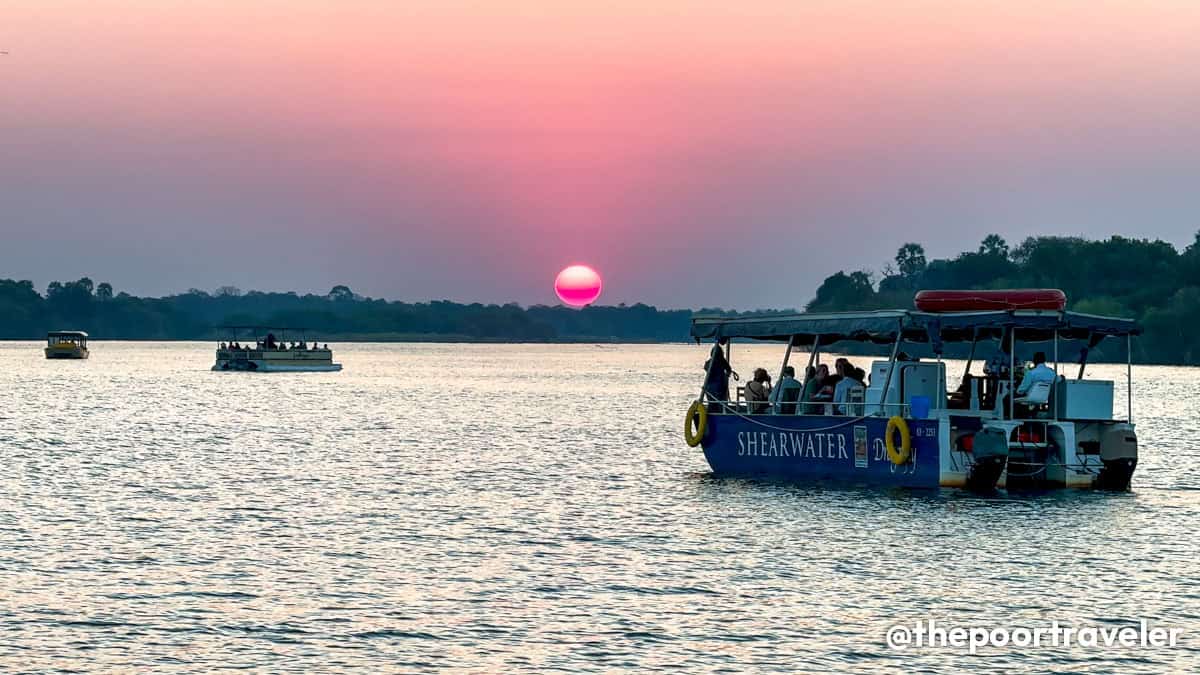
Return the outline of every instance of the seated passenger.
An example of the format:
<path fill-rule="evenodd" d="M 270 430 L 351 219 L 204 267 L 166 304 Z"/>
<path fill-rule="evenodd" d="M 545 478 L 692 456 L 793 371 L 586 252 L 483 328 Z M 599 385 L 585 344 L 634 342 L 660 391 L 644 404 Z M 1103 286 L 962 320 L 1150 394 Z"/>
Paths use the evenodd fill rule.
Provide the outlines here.
<path fill-rule="evenodd" d="M 754 372 L 753 379 L 745 385 L 745 398 L 749 406 L 749 414 L 762 414 L 767 412 L 769 407 L 768 403 L 771 391 L 770 376 L 764 368 L 757 368 Z"/>
<path fill-rule="evenodd" d="M 786 366 L 783 370 L 783 375 L 779 383 L 771 390 L 770 397 L 773 412 L 780 414 L 796 415 L 796 407 L 795 402 L 799 400 L 803 387 L 799 381 L 795 379 L 795 369 L 791 366 Z"/>
<path fill-rule="evenodd" d="M 1034 385 L 1041 382 L 1053 383 L 1057 376 L 1053 369 L 1046 365 L 1046 356 L 1044 352 L 1036 352 L 1033 358 L 1034 368 L 1025 373 L 1021 382 L 1017 389 L 1017 396 L 1027 395 Z"/>
<path fill-rule="evenodd" d="M 818 415 L 823 413 L 823 405 L 820 404 L 822 391 L 825 387 L 825 382 L 829 375 L 828 366 L 823 364 L 815 368 L 809 367 L 813 373 L 806 378 L 805 389 L 801 400 L 806 403 L 802 408 L 802 414 Z"/>
<path fill-rule="evenodd" d="M 849 394 L 852 389 L 864 387 L 862 380 L 865 376 L 865 372 L 846 361 L 842 366 L 842 378 L 835 387 L 833 400 L 835 414 L 848 414 L 846 405 L 849 401 Z"/>

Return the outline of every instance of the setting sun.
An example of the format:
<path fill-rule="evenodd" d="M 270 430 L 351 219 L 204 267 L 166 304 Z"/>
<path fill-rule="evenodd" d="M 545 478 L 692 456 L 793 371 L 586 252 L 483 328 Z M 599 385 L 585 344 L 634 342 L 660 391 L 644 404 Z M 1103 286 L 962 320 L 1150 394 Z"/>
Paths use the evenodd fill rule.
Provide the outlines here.
<path fill-rule="evenodd" d="M 563 303 L 573 306 L 581 307 L 592 303 L 599 297 L 602 287 L 602 281 L 600 275 L 591 267 L 584 265 L 572 265 L 560 271 L 555 281 L 555 292 Z"/>

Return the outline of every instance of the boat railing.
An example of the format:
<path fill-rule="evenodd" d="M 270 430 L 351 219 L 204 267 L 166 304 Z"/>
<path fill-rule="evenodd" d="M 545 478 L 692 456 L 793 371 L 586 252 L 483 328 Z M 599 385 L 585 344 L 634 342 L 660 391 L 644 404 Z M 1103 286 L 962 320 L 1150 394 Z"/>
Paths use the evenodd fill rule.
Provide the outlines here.
<path fill-rule="evenodd" d="M 828 417 L 888 417 L 895 415 L 907 418 L 911 416 L 910 403 L 876 403 L 848 402 L 841 404 L 848 411 L 839 413 L 834 411 L 834 403 L 829 401 L 765 402 L 751 402 L 739 398 L 733 401 L 706 400 L 710 414 L 727 414 L 741 416 Z M 795 412 L 780 412 L 783 407 L 795 408 Z M 820 408 L 820 412 L 813 413 L 804 411 L 815 407 Z"/>

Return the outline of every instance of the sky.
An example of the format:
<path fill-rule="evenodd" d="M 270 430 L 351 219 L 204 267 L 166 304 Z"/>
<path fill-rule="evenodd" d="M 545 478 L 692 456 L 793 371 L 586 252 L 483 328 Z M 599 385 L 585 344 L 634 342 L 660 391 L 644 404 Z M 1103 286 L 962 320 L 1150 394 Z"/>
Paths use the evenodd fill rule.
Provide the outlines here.
<path fill-rule="evenodd" d="M 223 286 L 322 293 L 338 283 L 375 298 L 553 304 L 557 271 L 572 263 L 589 263 L 604 275 L 603 304 L 644 302 L 662 307 L 802 307 L 825 276 L 840 270 L 880 270 L 905 241 L 921 242 L 932 258 L 972 249 L 991 231 L 1015 243 L 1029 235 L 1142 236 L 1187 245 L 1200 225 L 1200 3 L 1193 0 L 842 0 L 655 0 L 252 0 L 0 0 L 0 104 L 0 277 L 48 281 L 88 276 L 130 293 L 156 295 Z"/>

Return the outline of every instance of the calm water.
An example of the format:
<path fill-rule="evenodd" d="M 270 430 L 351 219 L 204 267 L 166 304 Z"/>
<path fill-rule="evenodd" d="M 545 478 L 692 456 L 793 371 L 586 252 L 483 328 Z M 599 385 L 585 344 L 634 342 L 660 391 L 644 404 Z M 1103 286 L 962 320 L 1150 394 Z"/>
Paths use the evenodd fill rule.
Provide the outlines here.
<path fill-rule="evenodd" d="M 1019 497 L 833 489 L 711 478 L 700 453 L 681 442 L 682 413 L 698 389 L 704 346 L 591 346 L 334 345 L 345 370 L 334 374 L 211 373 L 211 344 L 94 343 L 89 362 L 47 362 L 36 343 L 0 343 L 0 490 L 0 668 L 208 670 L 218 666 L 297 671 L 361 667 L 373 671 L 655 670 L 676 668 L 735 671 L 989 670 L 1088 672 L 1196 671 L 1200 661 L 1200 369 L 1137 368 L 1134 375 L 1142 455 L 1132 494 L 1065 493 Z M 1050 622 L 1116 625 L 1141 619 L 1186 630 L 1174 649 L 992 649 L 975 658 L 953 649 L 889 652 L 882 638 L 887 625 L 931 618 L 962 626 L 1040 625 Z M 733 365 L 778 367 L 779 349 L 738 346 Z M 1094 367 L 1091 373 L 1118 378 L 1123 392 L 1124 368 Z"/>

